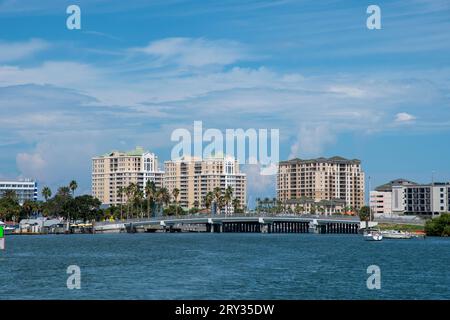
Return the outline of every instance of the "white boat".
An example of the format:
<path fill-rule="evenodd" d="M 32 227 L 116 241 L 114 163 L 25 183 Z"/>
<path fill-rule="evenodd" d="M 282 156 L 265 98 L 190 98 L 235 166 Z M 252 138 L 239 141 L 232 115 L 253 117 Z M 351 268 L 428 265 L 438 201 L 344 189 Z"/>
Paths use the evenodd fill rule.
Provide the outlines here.
<path fill-rule="evenodd" d="M 395 230 L 385 230 L 381 232 L 384 238 L 389 239 L 410 239 L 412 238 L 412 234 L 408 232 L 401 231 Z"/>
<path fill-rule="evenodd" d="M 364 231 L 363 238 L 364 236 L 364 240 L 369 241 L 381 241 L 383 238 L 383 236 L 381 232 L 380 231 L 372 230 L 366 230 L 368 231 Z"/>

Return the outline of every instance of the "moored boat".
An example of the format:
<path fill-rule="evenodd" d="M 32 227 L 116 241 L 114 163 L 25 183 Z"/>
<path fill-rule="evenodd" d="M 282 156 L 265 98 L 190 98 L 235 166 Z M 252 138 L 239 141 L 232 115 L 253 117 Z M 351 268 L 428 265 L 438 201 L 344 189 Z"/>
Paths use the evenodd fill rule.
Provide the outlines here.
<path fill-rule="evenodd" d="M 381 232 L 377 230 L 365 230 L 363 234 L 364 240 L 369 241 L 381 241 L 383 238 L 383 236 Z"/>
<path fill-rule="evenodd" d="M 408 232 L 396 230 L 385 230 L 381 232 L 384 238 L 389 239 L 410 239 L 412 238 L 412 234 Z"/>

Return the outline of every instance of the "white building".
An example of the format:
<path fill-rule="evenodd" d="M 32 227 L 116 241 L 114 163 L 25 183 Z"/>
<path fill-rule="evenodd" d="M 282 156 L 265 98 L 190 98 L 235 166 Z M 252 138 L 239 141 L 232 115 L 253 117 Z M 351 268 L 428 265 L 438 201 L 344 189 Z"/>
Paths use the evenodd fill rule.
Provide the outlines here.
<path fill-rule="evenodd" d="M 436 216 L 449 211 L 450 205 L 449 195 L 450 193 L 450 183 L 436 183 L 432 184 L 419 185 L 405 186 L 393 186 L 393 190 L 392 195 L 393 199 L 392 204 L 392 210 L 394 214 L 418 215 L 431 216 Z"/>
<path fill-rule="evenodd" d="M 390 191 L 370 191 L 370 206 L 372 210 L 374 217 L 381 216 L 387 216 L 392 215 L 392 192 Z"/>
<path fill-rule="evenodd" d="M 418 184 L 414 182 L 402 179 L 398 179 L 377 188 L 370 192 L 370 205 L 375 216 L 398 215 L 412 215 L 433 216 L 450 211 L 450 201 L 449 197 L 450 191 L 450 183 Z"/>
<path fill-rule="evenodd" d="M 38 191 L 37 182 L 29 179 L 24 180 L 0 180 L 0 198 L 8 191 L 14 191 L 17 197 L 20 204 L 22 205 L 26 200 L 37 201 Z"/>

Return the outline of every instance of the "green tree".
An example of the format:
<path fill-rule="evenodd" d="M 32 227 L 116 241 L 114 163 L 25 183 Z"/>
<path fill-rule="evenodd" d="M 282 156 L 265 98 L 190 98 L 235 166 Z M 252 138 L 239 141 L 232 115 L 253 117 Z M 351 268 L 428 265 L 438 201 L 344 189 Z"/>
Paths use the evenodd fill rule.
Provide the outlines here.
<path fill-rule="evenodd" d="M 220 214 L 221 213 L 221 209 L 223 202 L 222 191 L 220 187 L 215 187 L 213 190 L 214 197 L 214 201 L 216 206 L 216 214 Z"/>
<path fill-rule="evenodd" d="M 235 214 L 240 212 L 241 208 L 240 210 L 241 204 L 239 198 L 235 198 L 232 200 L 232 204 L 234 211 Z"/>
<path fill-rule="evenodd" d="M 425 231 L 427 235 L 432 236 L 450 236 L 450 214 L 448 213 L 443 213 L 445 214 L 441 214 L 441 216 L 427 221 L 425 225 Z"/>
<path fill-rule="evenodd" d="M 368 228 L 368 222 L 370 219 L 370 207 L 366 206 L 362 206 L 358 212 L 358 215 L 361 221 L 365 221 L 366 229 Z"/>
<path fill-rule="evenodd" d="M 231 186 L 228 186 L 225 191 L 223 198 L 223 201 L 225 205 L 226 216 L 228 213 L 228 209 L 229 205 L 232 200 L 234 190 L 233 189 Z"/>
<path fill-rule="evenodd" d="M 21 217 L 23 216 L 24 217 L 30 218 L 31 214 L 36 211 L 37 207 L 36 203 L 34 201 L 30 200 L 25 200 L 23 204 L 22 203 L 21 212 L 22 212 Z"/>
<path fill-rule="evenodd" d="M 121 198 L 120 199 L 120 220 L 123 220 L 123 196 L 125 192 L 125 188 L 121 186 L 117 188 L 117 197 Z"/>
<path fill-rule="evenodd" d="M 47 200 L 52 196 L 52 192 L 50 188 L 46 186 L 42 189 L 41 193 L 47 203 Z"/>
<path fill-rule="evenodd" d="M 14 191 L 8 190 L 7 190 L 0 199 L 0 220 L 5 220 L 3 221 L 11 220 L 15 220 L 19 217 L 21 210 L 16 193 Z"/>
<path fill-rule="evenodd" d="M 169 204 L 170 202 L 170 194 L 167 188 L 165 187 L 161 187 L 163 188 L 158 189 L 156 195 L 156 199 L 158 206 L 158 207 L 163 208 Z"/>
<path fill-rule="evenodd" d="M 74 180 L 72 180 L 69 184 L 69 189 L 70 189 L 72 193 L 72 197 L 75 197 L 75 191 L 78 187 L 78 185 L 76 181 Z"/>
<path fill-rule="evenodd" d="M 178 198 L 180 191 L 178 188 L 174 188 L 172 191 L 172 195 L 173 195 L 175 201 L 176 211 L 176 216 L 178 216 Z"/>
<path fill-rule="evenodd" d="M 138 189 L 136 184 L 135 183 L 131 183 L 126 187 L 125 188 L 125 192 L 127 199 L 127 219 L 133 216 L 133 212 L 131 211 L 134 206 L 135 195 Z"/>
<path fill-rule="evenodd" d="M 154 181 L 152 181 L 148 180 L 145 187 L 145 191 L 147 203 L 147 215 L 149 219 L 150 217 L 151 206 L 153 205 L 155 196 L 156 196 L 156 186 Z"/>
<path fill-rule="evenodd" d="M 214 200 L 214 196 L 213 192 L 209 191 L 206 195 L 204 201 L 205 208 L 208 210 L 210 209 L 212 204 Z M 212 214 L 212 211 L 210 211 L 210 214 Z"/>

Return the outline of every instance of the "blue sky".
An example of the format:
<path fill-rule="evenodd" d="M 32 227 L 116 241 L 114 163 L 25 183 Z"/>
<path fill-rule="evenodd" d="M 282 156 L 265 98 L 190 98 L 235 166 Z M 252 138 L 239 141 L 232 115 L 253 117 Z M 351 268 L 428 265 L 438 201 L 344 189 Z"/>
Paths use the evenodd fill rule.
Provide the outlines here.
<path fill-rule="evenodd" d="M 177 128 L 191 128 L 194 120 L 202 120 L 204 128 L 280 128 L 280 159 L 338 155 L 362 160 L 364 169 L 375 185 L 400 177 L 423 182 L 430 181 L 433 170 L 437 180 L 450 181 L 450 65 L 450 4 L 447 0 L 429 1 L 264 1 L 260 0 L 204 1 L 163 0 L 153 1 L 28 1 L 0 0 L 0 178 L 30 177 L 54 188 L 73 179 L 79 182 L 81 192 L 90 192 L 90 158 L 113 149 L 131 149 L 138 144 L 158 154 L 161 161 L 169 159 L 171 148 L 170 133 Z M 260 176 L 258 168 L 247 166 L 250 198 L 275 195 L 274 177 Z M 82 13 L 82 30 L 66 29 L 66 7 L 71 4 L 80 5 Z M 366 7 L 375 3 L 381 7 L 382 30 L 366 29 Z"/>

